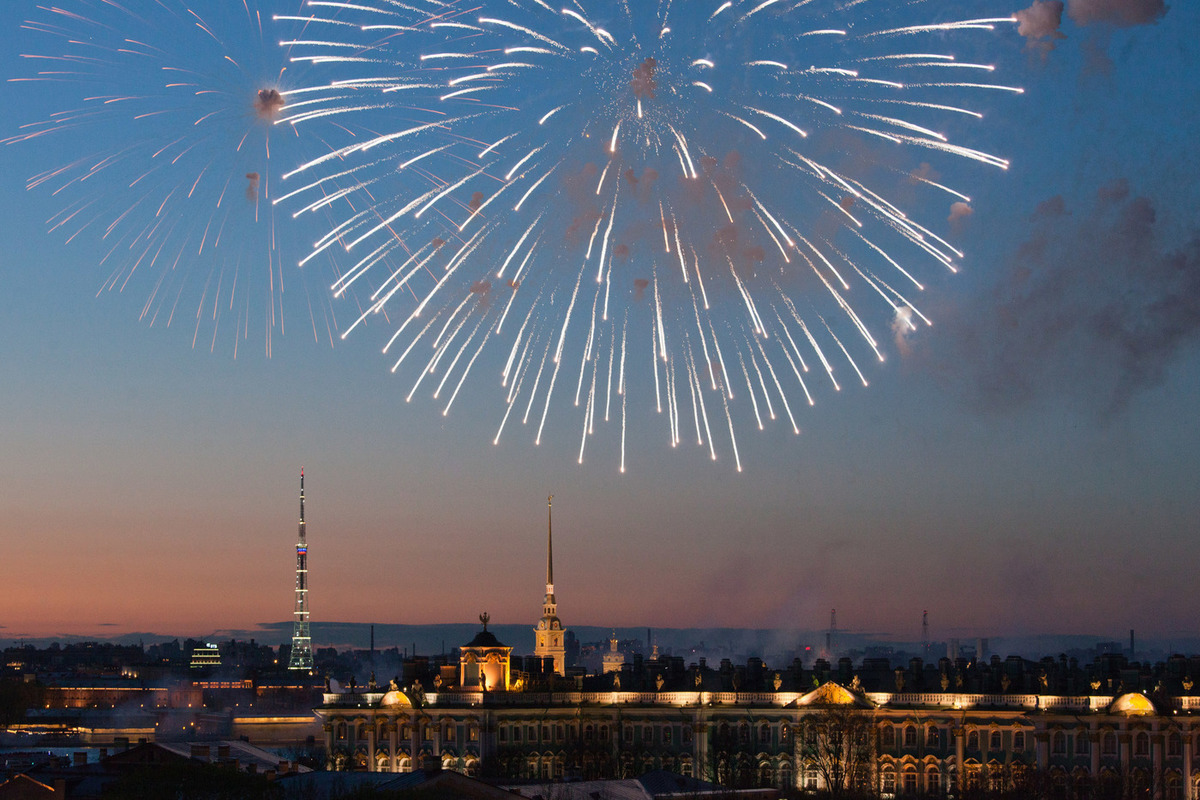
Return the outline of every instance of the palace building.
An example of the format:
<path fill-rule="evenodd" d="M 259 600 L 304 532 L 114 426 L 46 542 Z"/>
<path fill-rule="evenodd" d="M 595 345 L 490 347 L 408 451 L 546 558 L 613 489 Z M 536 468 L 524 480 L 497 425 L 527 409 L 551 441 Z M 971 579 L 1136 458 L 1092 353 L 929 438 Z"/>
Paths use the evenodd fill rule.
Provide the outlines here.
<path fill-rule="evenodd" d="M 1200 659 L 1174 656 L 1164 665 L 1129 663 L 1122 655 L 1104 654 L 1086 666 L 1064 656 L 1033 661 L 1018 658 L 911 660 L 906 668 L 894 668 L 887 659 L 866 658 L 855 668 L 849 658 L 769 667 L 756 657 L 738 667 L 725 660 L 716 668 L 666 655 L 627 662 L 614 646 L 596 675 L 564 675 L 562 626 L 555 609 L 551 541 L 548 536 L 547 587 L 533 656 L 521 659 L 487 630 L 489 615 L 480 615 L 484 630 L 458 650 L 457 663 L 429 664 L 399 685 L 326 692 L 316 714 L 322 726 L 330 769 L 405 772 L 432 766 L 500 780 L 531 780 L 629 778 L 659 769 L 738 787 L 825 789 L 835 782 L 888 795 L 959 795 L 972 788 L 1054 797 L 1152 797 L 1161 800 L 1200 799 L 1200 692 L 1193 692 Z"/>

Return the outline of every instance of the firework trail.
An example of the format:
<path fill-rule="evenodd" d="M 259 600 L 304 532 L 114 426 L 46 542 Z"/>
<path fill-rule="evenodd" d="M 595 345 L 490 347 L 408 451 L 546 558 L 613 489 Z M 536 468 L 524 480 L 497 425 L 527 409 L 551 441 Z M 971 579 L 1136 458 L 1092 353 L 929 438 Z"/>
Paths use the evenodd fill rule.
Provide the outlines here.
<path fill-rule="evenodd" d="M 30 32 L 33 49 L 21 55 L 28 72 L 9 81 L 29 99 L 18 106 L 55 109 L 48 116 L 25 124 L 4 142 L 28 148 L 38 162 L 48 153 L 55 161 L 28 179 L 28 188 L 52 193 L 63 204 L 48 226 L 63 239 L 92 246 L 101 290 L 142 294 L 140 317 L 150 325 L 185 327 L 194 347 L 238 349 L 247 339 L 261 335 L 269 357 L 274 337 L 292 327 L 332 344 L 337 326 L 327 295 L 328 273 L 304 277 L 294 266 L 310 243 L 300 242 L 289 217 L 276 214 L 271 200 L 277 190 L 277 161 L 302 161 L 295 131 L 273 123 L 306 98 L 290 94 L 292 66 L 270 27 L 273 14 L 298 7 L 300 0 L 241 0 L 191 7 L 178 0 L 132 3 L 89 0 L 69 0 L 58 6 L 40 6 L 23 27 Z"/>
<path fill-rule="evenodd" d="M 336 121 L 350 137 L 286 174 L 286 195 L 299 217 L 320 209 L 336 221 L 312 251 L 350 255 L 335 293 L 357 285 L 371 301 L 342 334 L 387 315 L 392 370 L 407 376 L 409 399 L 424 385 L 461 387 L 468 377 L 500 384 L 497 442 L 518 418 L 541 443 L 552 407 L 574 410 L 565 441 L 582 432 L 579 461 L 602 423 L 612 421 L 624 471 L 631 413 L 647 406 L 663 420 L 672 447 L 684 442 L 688 418 L 712 460 L 726 452 L 740 471 L 737 428 L 783 420 L 799 434 L 795 405 L 814 402 L 814 384 L 866 383 L 865 361 L 882 360 L 892 323 L 929 324 L 914 303 L 928 274 L 955 271 L 964 254 L 945 238 L 945 208 L 970 196 L 938 170 L 1008 168 L 1006 159 L 959 142 L 982 127 L 981 110 L 1022 91 L 993 79 L 994 67 L 958 56 L 950 43 L 986 44 L 1011 17 L 914 21 L 913 3 L 754 0 L 565 0 L 408 0 L 309 1 L 301 16 L 325 37 L 287 43 L 297 62 L 326 65 L 339 98 L 282 114 L 280 125 Z M 500 360 L 478 357 L 489 346 Z M 921 220 L 921 206 L 939 209 Z"/>

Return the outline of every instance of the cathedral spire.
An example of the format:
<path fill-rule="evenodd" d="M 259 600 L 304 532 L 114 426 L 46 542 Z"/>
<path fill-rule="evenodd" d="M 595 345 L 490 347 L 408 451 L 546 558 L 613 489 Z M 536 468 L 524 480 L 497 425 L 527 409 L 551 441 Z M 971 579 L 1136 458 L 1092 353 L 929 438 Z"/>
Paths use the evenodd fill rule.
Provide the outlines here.
<path fill-rule="evenodd" d="M 546 579 L 547 589 L 547 594 L 551 596 L 554 592 L 553 587 L 554 582 L 553 577 L 553 561 L 552 538 L 552 501 L 553 495 L 548 495 L 548 533 L 547 556 L 547 575 Z"/>
<path fill-rule="evenodd" d="M 547 500 L 547 546 L 546 583 L 542 617 L 535 629 L 535 656 L 554 659 L 554 672 L 560 675 L 565 674 L 565 656 L 564 631 L 561 622 L 557 616 L 557 609 L 553 573 L 552 505 L 553 495 L 548 495 Z"/>

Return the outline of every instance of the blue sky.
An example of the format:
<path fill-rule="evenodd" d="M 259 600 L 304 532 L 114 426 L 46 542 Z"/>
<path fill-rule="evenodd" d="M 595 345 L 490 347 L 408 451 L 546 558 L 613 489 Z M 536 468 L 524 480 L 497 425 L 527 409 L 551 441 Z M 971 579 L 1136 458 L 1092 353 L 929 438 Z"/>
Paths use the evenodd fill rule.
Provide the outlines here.
<path fill-rule="evenodd" d="M 534 621 L 540 609 L 546 494 L 555 494 L 556 574 L 561 613 L 567 624 L 820 627 L 835 606 L 842 627 L 915 638 L 925 608 L 935 636 L 1067 632 L 1119 638 L 1131 626 L 1150 634 L 1193 634 L 1197 591 L 1191 568 L 1198 511 L 1194 490 L 1198 448 L 1195 289 L 1198 164 L 1188 133 L 1197 129 L 1200 9 L 1176 3 L 1153 22 L 1120 26 L 1066 13 L 1053 51 L 1030 50 L 1011 28 L 983 40 L 1004 81 L 1025 87 L 969 142 L 1012 159 L 1009 171 L 970 169 L 973 213 L 955 233 L 967 255 L 960 275 L 931 283 L 923 307 L 936 324 L 868 370 L 870 384 L 823 395 L 799 416 L 801 436 L 782 426 L 738 433 L 743 473 L 694 446 L 668 447 L 662 418 L 648 412 L 631 421 L 628 471 L 619 475 L 614 437 L 600 437 L 580 466 L 576 417 L 567 415 L 539 448 L 525 430 L 492 446 L 500 405 L 490 386 L 470 391 L 445 419 L 430 401 L 403 402 L 411 383 L 391 375 L 378 351 L 387 331 L 374 325 L 330 346 L 324 329 L 313 337 L 308 298 L 322 326 L 329 307 L 343 328 L 353 312 L 326 297 L 320 271 L 296 277 L 285 263 L 287 332 L 273 334 L 267 359 L 260 326 L 240 347 L 193 345 L 194 326 L 138 321 L 146 294 L 104 292 L 103 245 L 85 234 L 68 243 L 45 224 L 65 202 L 44 189 L 25 190 L 26 177 L 90 151 L 121 127 L 104 121 L 78 132 L 0 147 L 0 410 L 0 532 L 10 544 L 0 569 L 4 635 L 147 630 L 196 634 L 288 618 L 298 469 L 308 473 L 313 618 L 404 623 L 471 621 L 485 607 L 498 622 Z M 5 83 L 6 128 L 46 118 L 80 89 Z M 0 9 L 5 41 L 0 67 L 8 77 L 28 74 L 27 54 L 48 40 L 20 27 L 33 5 L 14 1 Z M 980 15 L 1005 16 L 1016 9 L 979 3 Z M 949 208 L 918 209 L 939 222 Z"/>

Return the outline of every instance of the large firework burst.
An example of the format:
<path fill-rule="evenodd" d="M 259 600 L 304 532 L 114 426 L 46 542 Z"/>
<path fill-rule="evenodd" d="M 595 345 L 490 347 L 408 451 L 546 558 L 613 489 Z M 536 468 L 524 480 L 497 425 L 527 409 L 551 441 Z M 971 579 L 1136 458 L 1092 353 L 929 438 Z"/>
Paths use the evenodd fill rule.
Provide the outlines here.
<path fill-rule="evenodd" d="M 813 404 L 818 376 L 836 389 L 845 375 L 866 385 L 863 358 L 885 359 L 878 327 L 928 324 L 914 298 L 922 289 L 922 271 L 955 269 L 962 254 L 933 223 L 905 210 L 907 201 L 968 214 L 969 195 L 942 182 L 924 160 L 1006 167 L 1005 159 L 957 143 L 982 117 L 970 99 L 1021 91 L 992 81 L 993 66 L 961 60 L 947 42 L 992 31 L 1010 18 L 911 22 L 913 4 L 795 0 L 568 0 L 561 9 L 540 0 L 357 0 L 353 3 L 309 0 L 302 15 L 313 37 L 288 43 L 298 60 L 331 66 L 330 94 L 280 119 L 297 127 L 332 118 L 355 137 L 290 172 L 282 197 L 297 203 L 296 215 L 329 210 L 338 221 L 316 244 L 314 253 L 348 250 L 351 259 L 334 292 L 365 286 L 371 305 L 345 332 L 384 312 L 395 324 L 384 350 L 410 377 L 406 398 L 428 389 L 446 415 L 473 372 L 500 385 L 497 439 L 516 418 L 532 426 L 540 443 L 555 398 L 578 408 L 579 459 L 600 422 L 619 419 L 622 471 L 625 467 L 627 396 L 639 392 L 653 398 L 672 447 L 691 437 L 716 457 L 722 439 L 738 465 L 737 419 L 762 427 L 777 417 L 799 433 L 798 404 Z"/>

